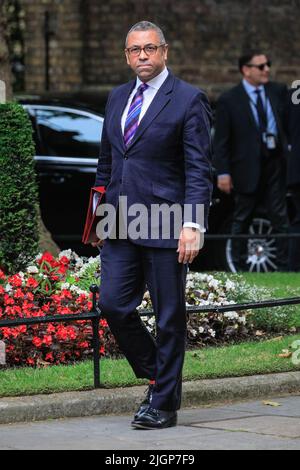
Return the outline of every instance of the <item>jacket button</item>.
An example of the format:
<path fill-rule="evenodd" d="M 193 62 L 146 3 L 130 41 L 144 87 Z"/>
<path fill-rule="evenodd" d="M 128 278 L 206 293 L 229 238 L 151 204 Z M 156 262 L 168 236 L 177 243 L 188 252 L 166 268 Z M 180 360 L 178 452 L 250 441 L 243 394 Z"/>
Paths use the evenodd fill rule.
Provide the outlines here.
<path fill-rule="evenodd" d="M 126 155 L 124 155 L 124 159 L 127 160 L 128 160 L 128 156 Z"/>

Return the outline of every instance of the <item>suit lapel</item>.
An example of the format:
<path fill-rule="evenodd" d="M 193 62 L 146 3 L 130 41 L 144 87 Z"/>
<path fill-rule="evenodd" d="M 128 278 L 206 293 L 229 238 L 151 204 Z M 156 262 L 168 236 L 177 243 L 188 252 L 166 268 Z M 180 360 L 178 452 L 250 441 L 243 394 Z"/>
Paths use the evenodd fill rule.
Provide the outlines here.
<path fill-rule="evenodd" d="M 169 71 L 169 74 L 165 81 L 157 92 L 148 109 L 143 117 L 140 122 L 136 132 L 128 148 L 132 147 L 135 143 L 143 134 L 160 112 L 161 112 L 171 99 L 171 93 L 173 89 L 174 83 L 174 77 Z"/>
<path fill-rule="evenodd" d="M 135 85 L 136 81 L 137 80 L 133 80 L 127 83 L 124 93 L 119 101 L 118 106 L 115 117 L 117 125 L 117 137 L 120 142 L 121 142 L 121 146 L 125 149 L 125 146 L 121 123 L 124 110 L 127 104 L 131 93 Z"/>

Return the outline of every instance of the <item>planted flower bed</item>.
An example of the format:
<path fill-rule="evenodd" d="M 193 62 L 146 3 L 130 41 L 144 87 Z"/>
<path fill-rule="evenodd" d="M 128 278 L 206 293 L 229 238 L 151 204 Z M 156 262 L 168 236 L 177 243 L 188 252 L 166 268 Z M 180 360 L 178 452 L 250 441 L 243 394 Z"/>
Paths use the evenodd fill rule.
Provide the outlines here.
<path fill-rule="evenodd" d="M 61 315 L 82 313 L 90 311 L 92 306 L 91 294 L 88 289 L 82 289 L 79 284 L 80 279 L 84 285 L 86 275 L 90 270 L 94 271 L 98 262 L 92 259 L 85 263 L 74 253 L 69 251 L 61 253 L 56 260 L 49 252 L 38 256 L 32 264 L 24 271 L 8 277 L 0 270 L 0 320 L 9 319 L 37 317 L 43 317 L 56 314 Z M 28 365 L 63 364 L 89 357 L 92 353 L 91 347 L 92 329 L 90 321 L 77 321 L 73 323 L 54 323 L 8 328 L 0 328 L 0 339 L 6 343 L 7 364 L 12 365 Z M 115 343 L 110 335 L 105 321 L 101 320 L 100 324 L 101 354 L 105 354 L 104 341 L 109 350 L 110 342 Z"/>
<path fill-rule="evenodd" d="M 24 271 L 8 276 L 0 269 L 0 320 L 55 315 L 77 314 L 90 311 L 93 302 L 89 290 L 90 284 L 99 283 L 101 266 L 98 258 L 83 259 L 68 249 L 55 258 L 49 252 L 38 256 Z M 13 366 L 19 365 L 40 366 L 51 364 L 64 364 L 85 359 L 92 356 L 91 342 L 92 336 L 91 321 L 75 321 L 66 323 L 54 323 L 8 328 L 0 328 L 0 339 L 6 343 L 7 364 Z M 188 318 L 188 348 L 234 342 L 261 335 L 261 331 L 257 332 L 257 313 L 232 311 L 222 314 L 215 313 L 205 314 L 191 314 Z M 189 273 L 186 288 L 187 305 L 225 305 L 271 297 L 269 292 L 248 285 L 241 276 L 232 281 L 224 274 L 218 274 L 218 278 L 208 274 Z M 120 352 L 105 320 L 101 320 L 100 327 L 101 355 L 112 357 L 120 356 Z M 155 318 L 142 317 L 148 329 L 155 335 Z M 149 292 L 146 291 L 140 308 L 152 308 Z M 264 311 L 267 326 L 269 312 Z M 282 319 L 283 309 L 277 315 Z"/>

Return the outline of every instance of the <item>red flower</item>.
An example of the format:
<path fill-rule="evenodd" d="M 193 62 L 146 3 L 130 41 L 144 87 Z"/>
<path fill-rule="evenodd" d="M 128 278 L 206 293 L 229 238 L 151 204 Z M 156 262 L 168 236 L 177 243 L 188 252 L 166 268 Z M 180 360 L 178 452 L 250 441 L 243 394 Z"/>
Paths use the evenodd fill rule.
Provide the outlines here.
<path fill-rule="evenodd" d="M 72 299 L 73 297 L 70 291 L 66 289 L 63 289 L 61 292 L 61 297 L 65 298 L 66 299 Z"/>
<path fill-rule="evenodd" d="M 48 263 L 52 266 L 54 263 L 55 265 L 55 260 L 51 253 L 47 252 L 45 252 L 39 260 L 38 263 L 41 265 L 43 261 L 49 262 Z"/>
<path fill-rule="evenodd" d="M 55 333 L 56 329 L 54 325 L 50 323 L 47 328 L 47 332 L 50 333 L 48 334 Z"/>
<path fill-rule="evenodd" d="M 14 299 L 12 298 L 7 294 L 5 294 L 4 297 L 4 304 L 7 305 L 14 305 L 15 303 Z"/>
<path fill-rule="evenodd" d="M 22 278 L 17 274 L 15 275 L 14 275 L 8 278 L 8 280 L 9 284 L 10 284 L 15 287 L 19 287 L 22 286 Z"/>
<path fill-rule="evenodd" d="M 42 346 L 43 342 L 42 341 L 39 337 L 34 337 L 32 341 L 32 342 L 34 345 L 34 346 L 38 347 L 38 348 Z"/>
<path fill-rule="evenodd" d="M 64 265 L 69 265 L 70 261 L 66 256 L 64 256 L 60 258 L 60 263 Z"/>
<path fill-rule="evenodd" d="M 6 278 L 6 277 L 3 271 L 0 269 L 0 280 L 5 280 Z"/>
<path fill-rule="evenodd" d="M 51 352 L 46 355 L 45 360 L 48 361 L 53 362 L 54 360 L 53 353 Z"/>
<path fill-rule="evenodd" d="M 30 292 L 27 292 L 26 296 L 27 300 L 31 301 L 31 303 L 34 299 L 34 295 Z"/>
<path fill-rule="evenodd" d="M 17 299 L 24 299 L 25 295 L 23 291 L 21 290 L 23 289 L 17 288 L 15 293 L 14 294 L 14 298 Z"/>
<path fill-rule="evenodd" d="M 42 306 L 42 311 L 45 313 L 49 313 L 50 309 L 50 304 L 48 301 L 48 303 Z"/>
<path fill-rule="evenodd" d="M 28 365 L 33 366 L 35 365 L 35 362 L 33 358 L 29 357 L 26 361 Z"/>
<path fill-rule="evenodd" d="M 0 295 L 3 295 L 5 292 L 4 288 L 2 288 L 4 287 L 0 285 Z"/>
<path fill-rule="evenodd" d="M 43 339 L 43 344 L 47 345 L 45 346 L 50 346 L 52 343 L 53 342 L 52 337 L 51 335 L 45 335 Z"/>
<path fill-rule="evenodd" d="M 33 288 L 37 288 L 39 284 L 35 278 L 31 277 L 29 278 L 28 279 L 26 283 L 26 287 Z"/>
<path fill-rule="evenodd" d="M 3 338 L 6 339 L 10 338 L 11 334 L 11 328 L 8 328 L 4 327 L 0 329 L 0 330 L 2 333 Z"/>
<path fill-rule="evenodd" d="M 76 299 L 76 303 L 79 304 L 84 304 L 87 300 L 87 296 L 84 294 L 80 294 L 78 298 Z"/>
<path fill-rule="evenodd" d="M 15 305 L 11 307 L 9 306 L 6 307 L 5 312 L 7 315 L 16 316 L 21 316 L 22 312 L 22 310 L 20 306 Z"/>
<path fill-rule="evenodd" d="M 68 268 L 67 266 L 62 265 L 62 267 L 61 265 L 57 271 L 59 274 L 65 274 L 67 272 Z"/>

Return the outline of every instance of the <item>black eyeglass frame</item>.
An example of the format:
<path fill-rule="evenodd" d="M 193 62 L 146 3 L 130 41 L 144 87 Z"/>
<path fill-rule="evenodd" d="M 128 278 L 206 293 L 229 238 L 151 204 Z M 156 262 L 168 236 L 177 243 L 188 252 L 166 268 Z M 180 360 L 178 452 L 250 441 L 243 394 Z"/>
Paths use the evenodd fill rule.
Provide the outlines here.
<path fill-rule="evenodd" d="M 162 47 L 168 45 L 164 43 L 159 45 L 152 44 L 148 44 L 143 47 L 137 46 L 133 46 L 130 48 L 125 48 L 125 51 L 130 55 L 138 58 L 143 50 L 147 56 L 155 55 L 160 47 Z M 149 47 L 153 48 L 153 51 L 150 52 L 145 49 L 149 48 Z M 132 52 L 135 50 L 138 51 L 136 54 Z"/>
<path fill-rule="evenodd" d="M 248 67 L 253 67 L 259 69 L 261 71 L 263 71 L 267 65 L 270 68 L 272 65 L 272 63 L 269 59 L 268 61 L 262 64 L 250 64 L 252 63 L 244 64 Z"/>

